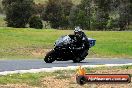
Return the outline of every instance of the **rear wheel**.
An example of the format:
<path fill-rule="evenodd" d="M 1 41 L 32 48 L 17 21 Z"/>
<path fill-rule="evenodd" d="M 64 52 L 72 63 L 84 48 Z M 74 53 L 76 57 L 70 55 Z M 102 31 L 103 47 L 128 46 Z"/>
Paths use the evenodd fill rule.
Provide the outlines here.
<path fill-rule="evenodd" d="M 73 63 L 78 63 L 85 59 L 88 54 L 88 51 L 86 50 L 85 51 L 82 51 L 83 53 L 79 53 L 79 52 L 77 53 L 77 57 L 76 57 L 73 59 Z M 79 53 L 79 54 L 78 53 Z"/>
<path fill-rule="evenodd" d="M 53 50 L 51 51 L 45 56 L 44 61 L 47 63 L 51 63 L 55 61 L 54 54 L 53 56 L 54 52 Z"/>

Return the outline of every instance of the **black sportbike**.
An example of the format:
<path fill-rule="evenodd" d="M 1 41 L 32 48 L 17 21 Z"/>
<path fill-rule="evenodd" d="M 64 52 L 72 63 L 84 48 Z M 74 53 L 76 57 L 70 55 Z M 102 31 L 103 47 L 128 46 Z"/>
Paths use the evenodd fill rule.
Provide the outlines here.
<path fill-rule="evenodd" d="M 45 62 L 47 63 L 51 63 L 55 61 L 64 61 L 73 60 L 74 63 L 77 63 L 85 59 L 85 58 L 88 54 L 88 51 L 84 53 L 81 49 L 81 51 L 78 49 L 74 48 L 75 46 L 75 44 L 73 44 L 74 40 L 68 35 L 66 35 L 61 37 L 55 42 L 54 47 L 55 45 L 54 49 L 53 49 L 47 53 L 44 59 Z M 95 41 L 97 40 L 90 38 L 88 38 L 89 44 L 89 48 L 90 48 L 95 45 Z M 82 51 L 83 53 L 83 58 L 82 55 Z M 85 49 L 84 50 L 85 52 Z"/>

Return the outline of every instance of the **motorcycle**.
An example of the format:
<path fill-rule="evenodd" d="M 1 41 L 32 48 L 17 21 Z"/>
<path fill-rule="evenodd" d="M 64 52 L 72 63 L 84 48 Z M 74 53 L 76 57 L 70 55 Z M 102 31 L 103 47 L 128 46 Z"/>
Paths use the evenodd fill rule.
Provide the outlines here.
<path fill-rule="evenodd" d="M 82 51 L 81 49 L 81 51 L 76 49 L 75 47 L 74 49 L 75 45 L 73 44 L 74 40 L 68 35 L 64 35 L 66 36 L 62 36 L 55 42 L 54 47 L 55 45 L 54 49 L 53 49 L 47 53 L 44 59 L 45 62 L 47 63 L 51 63 L 55 61 L 64 61 L 73 60 L 74 63 L 78 63 L 83 60 L 85 59 L 88 54 L 88 50 L 84 50 Z M 97 40 L 90 38 L 88 38 L 89 44 L 89 48 L 93 47 L 95 45 L 95 41 Z M 83 52 L 85 51 L 87 52 Z M 84 53 L 80 53 L 82 52 Z M 83 54 L 83 56 L 81 55 Z"/>

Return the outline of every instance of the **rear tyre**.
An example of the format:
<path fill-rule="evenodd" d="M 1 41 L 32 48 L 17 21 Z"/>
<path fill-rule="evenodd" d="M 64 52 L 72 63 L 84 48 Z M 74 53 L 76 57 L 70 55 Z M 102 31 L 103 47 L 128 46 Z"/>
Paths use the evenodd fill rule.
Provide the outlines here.
<path fill-rule="evenodd" d="M 84 53 L 79 54 L 78 57 L 77 57 L 73 59 L 73 63 L 78 63 L 85 59 L 88 54 L 88 51 L 86 50 L 84 51 L 82 52 Z"/>
<path fill-rule="evenodd" d="M 54 52 L 53 50 L 51 51 L 45 56 L 44 61 L 47 63 L 51 63 L 55 61 L 54 54 L 53 56 Z"/>

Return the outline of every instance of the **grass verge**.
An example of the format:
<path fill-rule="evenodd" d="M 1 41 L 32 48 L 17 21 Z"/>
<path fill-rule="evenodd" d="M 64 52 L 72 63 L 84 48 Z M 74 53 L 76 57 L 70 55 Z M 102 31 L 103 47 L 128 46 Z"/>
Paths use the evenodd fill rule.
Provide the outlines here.
<path fill-rule="evenodd" d="M 39 30 L 35 29 L 25 28 L 15 28 L 1 27 L 0 30 L 0 58 L 43 58 L 43 57 L 50 49 L 54 47 L 53 45 L 56 40 L 57 39 L 61 36 L 64 35 L 71 34 L 74 32 L 71 30 L 65 30 L 47 29 Z M 90 37 L 96 39 L 96 45 L 90 49 L 89 53 L 89 57 L 111 57 L 128 58 L 132 58 L 132 32 L 128 31 L 124 31 L 120 32 L 116 31 L 85 31 L 85 32 L 89 38 Z"/>

